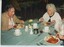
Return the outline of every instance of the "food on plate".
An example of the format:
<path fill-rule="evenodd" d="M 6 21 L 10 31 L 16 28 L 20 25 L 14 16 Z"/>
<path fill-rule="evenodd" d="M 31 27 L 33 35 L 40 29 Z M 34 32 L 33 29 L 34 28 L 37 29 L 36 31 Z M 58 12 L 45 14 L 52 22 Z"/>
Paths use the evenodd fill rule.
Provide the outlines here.
<path fill-rule="evenodd" d="M 52 43 L 54 44 L 58 42 L 58 39 L 57 39 L 53 37 L 52 37 L 48 39 L 47 42 Z"/>
<path fill-rule="evenodd" d="M 18 24 L 17 28 L 21 28 L 21 26 L 22 25 Z"/>
<path fill-rule="evenodd" d="M 45 27 L 46 26 L 50 25 L 50 22 L 44 22 Z"/>
<path fill-rule="evenodd" d="M 24 27 L 24 25 L 22 24 L 18 24 L 13 28 L 15 28 L 19 29 Z"/>
<path fill-rule="evenodd" d="M 46 42 L 50 43 L 55 44 L 60 40 L 54 36 L 48 36 Z"/>

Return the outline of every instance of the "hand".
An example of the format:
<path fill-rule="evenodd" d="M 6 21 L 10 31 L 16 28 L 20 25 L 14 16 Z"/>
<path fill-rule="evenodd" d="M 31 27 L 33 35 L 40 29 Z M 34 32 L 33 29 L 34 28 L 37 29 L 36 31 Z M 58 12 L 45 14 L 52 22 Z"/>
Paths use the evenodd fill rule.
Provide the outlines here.
<path fill-rule="evenodd" d="M 64 40 L 64 35 L 60 35 L 59 33 L 59 38 Z"/>
<path fill-rule="evenodd" d="M 54 25 L 56 23 L 55 20 L 52 20 L 52 22 L 50 22 L 50 25 Z"/>
<path fill-rule="evenodd" d="M 22 20 L 19 21 L 23 24 L 24 24 L 24 21 Z"/>
<path fill-rule="evenodd" d="M 55 20 L 52 20 L 52 22 L 50 22 L 55 24 L 56 23 Z"/>
<path fill-rule="evenodd" d="M 14 27 L 11 25 L 8 26 L 9 30 L 10 29 Z"/>
<path fill-rule="evenodd" d="M 59 39 L 63 39 L 64 41 L 64 35 L 60 35 L 58 32 L 56 35 Z"/>
<path fill-rule="evenodd" d="M 57 33 L 56 36 L 57 37 L 59 38 L 59 33 Z"/>
<path fill-rule="evenodd" d="M 40 22 L 44 22 L 42 21 L 45 19 L 41 18 L 39 20 Z"/>

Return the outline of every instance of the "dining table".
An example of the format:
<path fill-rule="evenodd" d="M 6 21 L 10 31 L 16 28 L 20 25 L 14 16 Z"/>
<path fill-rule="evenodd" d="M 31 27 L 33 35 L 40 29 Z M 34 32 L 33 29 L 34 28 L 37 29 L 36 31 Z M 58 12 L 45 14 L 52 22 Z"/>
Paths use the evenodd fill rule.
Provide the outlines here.
<path fill-rule="evenodd" d="M 21 28 L 19 29 L 21 33 L 21 35 L 17 36 L 14 35 L 14 33 L 16 29 L 14 29 L 14 28 L 9 30 L 3 31 L 1 31 L 1 45 L 38 45 L 36 46 L 41 45 L 61 45 L 62 41 L 60 39 L 59 42 L 56 44 L 51 44 L 47 42 L 46 42 L 44 38 L 47 36 L 49 36 L 48 32 L 44 32 L 40 33 L 41 32 L 39 31 L 44 29 L 44 25 L 39 22 L 37 21 L 39 20 L 33 20 L 33 22 L 31 23 L 28 22 L 28 20 L 24 22 L 26 23 L 23 25 L 28 26 L 30 23 L 30 25 L 34 23 L 37 23 L 38 25 L 38 33 L 36 34 L 32 33 L 34 34 L 30 34 L 30 27 L 28 31 L 25 31 L 25 27 L 23 28 Z M 51 26 L 49 26 L 50 32 L 51 34 L 55 36 L 57 34 L 53 31 L 55 31 L 55 29 L 53 25 Z M 34 33 L 33 29 L 32 30 Z"/>

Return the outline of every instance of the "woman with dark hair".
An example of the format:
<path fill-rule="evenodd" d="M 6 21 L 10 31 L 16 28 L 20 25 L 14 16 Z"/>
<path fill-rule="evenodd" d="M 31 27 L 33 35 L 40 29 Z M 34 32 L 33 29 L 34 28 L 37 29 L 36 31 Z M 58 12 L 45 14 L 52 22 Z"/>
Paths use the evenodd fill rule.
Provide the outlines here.
<path fill-rule="evenodd" d="M 16 16 L 15 13 L 15 9 L 12 5 L 8 5 L 7 7 L 6 5 L 6 10 L 5 11 L 2 15 L 2 30 L 7 30 L 13 28 L 15 25 L 15 23 L 24 23 L 24 21 L 23 20 L 19 20 Z"/>

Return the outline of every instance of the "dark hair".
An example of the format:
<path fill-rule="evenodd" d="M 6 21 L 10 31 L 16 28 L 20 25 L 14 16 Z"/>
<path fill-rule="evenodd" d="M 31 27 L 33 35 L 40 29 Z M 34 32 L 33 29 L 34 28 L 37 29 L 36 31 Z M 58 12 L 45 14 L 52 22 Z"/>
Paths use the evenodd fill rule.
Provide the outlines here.
<path fill-rule="evenodd" d="M 7 5 L 5 9 L 5 11 L 7 11 L 11 8 L 14 8 L 14 6 L 10 4 L 11 5 Z"/>

